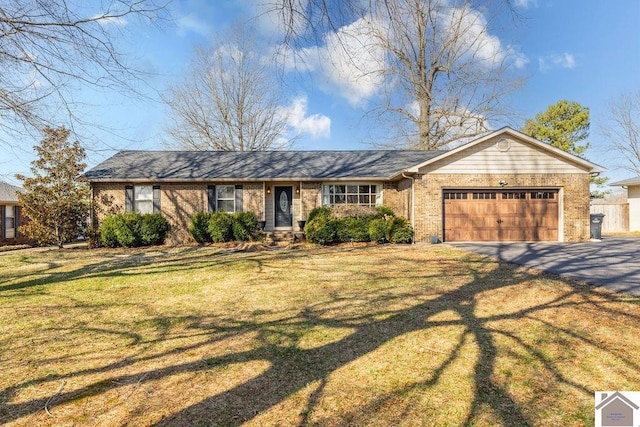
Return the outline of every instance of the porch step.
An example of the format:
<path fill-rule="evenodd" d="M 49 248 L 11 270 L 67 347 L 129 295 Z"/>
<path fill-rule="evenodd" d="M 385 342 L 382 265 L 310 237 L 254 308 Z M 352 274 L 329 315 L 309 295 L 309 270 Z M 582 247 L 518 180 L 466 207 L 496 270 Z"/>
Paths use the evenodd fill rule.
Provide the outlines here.
<path fill-rule="evenodd" d="M 266 240 L 269 244 L 278 245 L 286 245 L 298 242 L 304 240 L 304 236 L 302 232 L 284 231 L 265 231 L 266 236 Z"/>

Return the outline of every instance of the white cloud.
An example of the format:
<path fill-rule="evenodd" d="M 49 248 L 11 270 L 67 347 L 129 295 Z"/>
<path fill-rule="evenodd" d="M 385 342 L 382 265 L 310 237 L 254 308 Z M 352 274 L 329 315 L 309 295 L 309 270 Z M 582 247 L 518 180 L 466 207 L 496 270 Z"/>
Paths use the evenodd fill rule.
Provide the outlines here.
<path fill-rule="evenodd" d="M 516 7 L 521 7 L 519 8 L 527 9 L 531 7 L 537 7 L 538 5 L 538 1 L 536 0 L 515 0 L 514 4 L 515 4 Z"/>
<path fill-rule="evenodd" d="M 545 72 L 553 68 L 565 68 L 570 69 L 575 68 L 577 64 L 573 55 L 567 52 L 560 54 L 553 54 L 542 57 L 539 57 L 538 62 L 540 71 Z"/>
<path fill-rule="evenodd" d="M 178 34 L 183 35 L 190 32 L 202 35 L 202 36 L 209 37 L 213 32 L 213 27 L 206 21 L 200 18 L 201 17 L 194 13 L 188 13 L 190 14 L 183 15 L 177 18 L 176 22 L 177 26 Z"/>
<path fill-rule="evenodd" d="M 329 138 L 331 129 L 331 119 L 325 115 L 319 114 L 307 115 L 308 103 L 306 96 L 302 96 L 293 100 L 290 106 L 282 108 L 282 113 L 287 117 L 287 121 L 289 125 L 296 134 L 305 134 L 309 135 L 313 138 Z"/>

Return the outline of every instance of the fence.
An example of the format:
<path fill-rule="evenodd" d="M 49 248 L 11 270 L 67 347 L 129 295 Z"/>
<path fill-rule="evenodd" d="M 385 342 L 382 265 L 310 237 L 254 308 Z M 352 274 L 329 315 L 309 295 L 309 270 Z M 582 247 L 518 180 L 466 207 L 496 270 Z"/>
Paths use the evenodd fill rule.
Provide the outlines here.
<path fill-rule="evenodd" d="M 590 207 L 590 213 L 600 213 L 605 215 L 603 219 L 602 228 L 602 233 L 613 232 L 625 232 L 629 231 L 629 206 L 628 202 L 623 204 L 592 204 Z"/>

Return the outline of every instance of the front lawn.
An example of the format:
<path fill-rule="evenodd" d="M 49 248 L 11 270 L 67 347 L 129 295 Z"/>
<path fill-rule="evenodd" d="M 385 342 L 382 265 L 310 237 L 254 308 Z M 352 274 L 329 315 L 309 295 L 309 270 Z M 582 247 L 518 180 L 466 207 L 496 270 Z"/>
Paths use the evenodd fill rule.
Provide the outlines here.
<path fill-rule="evenodd" d="M 0 425 L 160 425 L 408 425 L 458 426 L 593 425 L 594 390 L 640 390 L 640 298 L 607 293 L 580 283 L 497 262 L 444 245 L 353 247 L 233 253 L 216 247 L 110 250 L 19 251 L 0 253 Z"/>

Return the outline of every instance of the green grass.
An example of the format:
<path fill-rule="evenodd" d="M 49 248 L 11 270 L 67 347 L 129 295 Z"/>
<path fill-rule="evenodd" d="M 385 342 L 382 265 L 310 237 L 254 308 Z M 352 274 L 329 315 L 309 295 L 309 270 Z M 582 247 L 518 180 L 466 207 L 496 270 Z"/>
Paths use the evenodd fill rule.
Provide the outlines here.
<path fill-rule="evenodd" d="M 639 298 L 608 293 L 583 284 L 500 263 L 444 245 L 353 247 L 233 253 L 216 247 L 113 250 L 16 251 L 0 253 L 0 424 L 19 425 L 301 425 L 446 425 L 456 426 L 593 425 L 593 391 L 598 390 L 640 390 Z"/>

